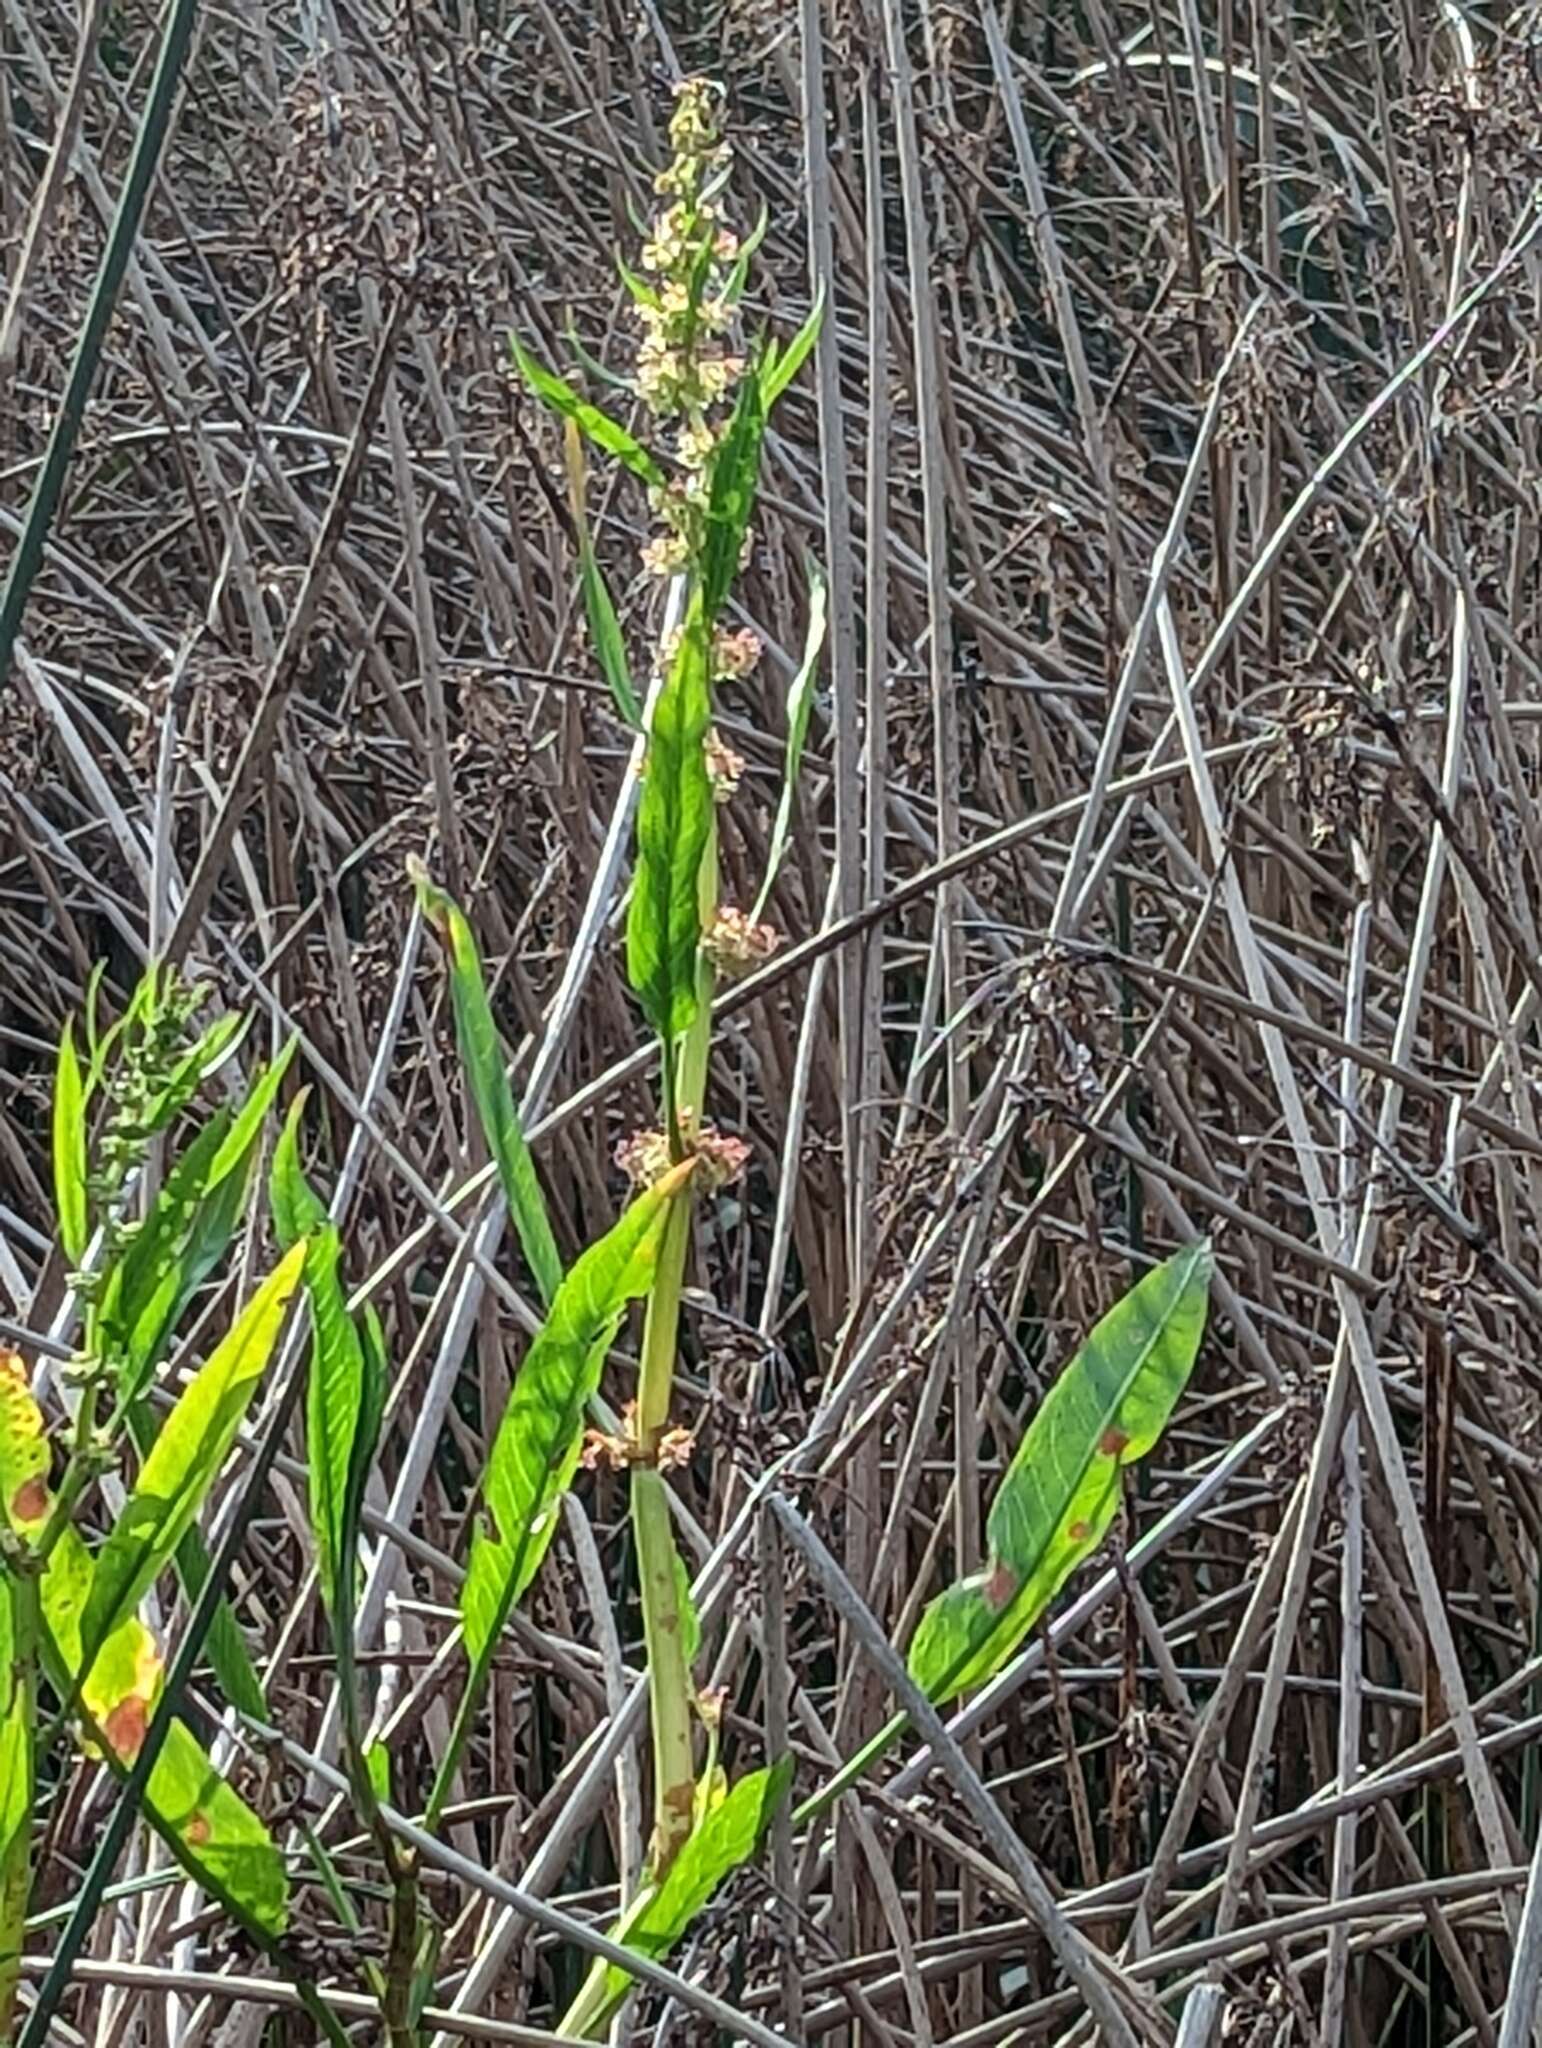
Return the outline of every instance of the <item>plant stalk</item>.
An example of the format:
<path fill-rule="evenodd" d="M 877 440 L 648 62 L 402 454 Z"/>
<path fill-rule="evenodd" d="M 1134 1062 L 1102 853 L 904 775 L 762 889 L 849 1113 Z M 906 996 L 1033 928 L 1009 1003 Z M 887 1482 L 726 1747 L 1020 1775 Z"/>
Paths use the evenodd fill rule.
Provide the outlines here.
<path fill-rule="evenodd" d="M 631 1475 L 631 1507 L 639 1565 L 647 1656 L 654 1763 L 654 1827 L 650 1858 L 651 1874 L 656 1878 L 665 1872 L 691 1831 L 695 1791 L 694 1768 L 693 1687 L 684 1651 L 684 1621 L 680 1606 L 677 1556 L 670 1521 L 668 1492 L 661 1474 L 652 1465 L 637 1465 Z"/>

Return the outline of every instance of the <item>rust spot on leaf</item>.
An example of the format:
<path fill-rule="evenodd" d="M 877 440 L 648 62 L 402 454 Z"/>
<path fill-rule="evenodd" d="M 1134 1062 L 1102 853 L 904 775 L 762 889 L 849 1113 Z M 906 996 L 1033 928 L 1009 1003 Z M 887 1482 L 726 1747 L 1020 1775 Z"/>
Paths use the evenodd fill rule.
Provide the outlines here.
<path fill-rule="evenodd" d="M 135 1759 L 143 1743 L 148 1724 L 148 1705 L 144 1698 L 136 1693 L 127 1696 L 114 1707 L 103 1722 L 103 1733 L 114 1753 L 123 1762 L 130 1765 Z"/>
<path fill-rule="evenodd" d="M 1117 1457 L 1125 1450 L 1130 1440 L 1127 1433 L 1114 1426 L 1104 1431 L 1100 1439 L 1099 1448 L 1106 1455 Z"/>
<path fill-rule="evenodd" d="M 1085 1520 L 1077 1520 L 1070 1525 L 1068 1532 L 1070 1540 L 1074 1542 L 1081 1542 L 1086 1540 L 1091 1533 L 1091 1524 Z"/>
<path fill-rule="evenodd" d="M 190 1845 L 197 1847 L 205 1845 L 211 1837 L 211 1828 L 207 1816 L 200 1811 L 194 1811 L 184 1831 L 186 1839 Z"/>
<path fill-rule="evenodd" d="M 1020 1583 L 1018 1575 L 1004 1562 L 996 1561 L 987 1576 L 981 1589 L 983 1601 L 995 1612 L 1002 1611 L 1014 1596 Z"/>
<path fill-rule="evenodd" d="M 10 1510 L 12 1520 L 21 1527 L 44 1520 L 49 1513 L 50 1497 L 46 1483 L 40 1475 L 33 1475 L 19 1486 L 11 1499 Z"/>

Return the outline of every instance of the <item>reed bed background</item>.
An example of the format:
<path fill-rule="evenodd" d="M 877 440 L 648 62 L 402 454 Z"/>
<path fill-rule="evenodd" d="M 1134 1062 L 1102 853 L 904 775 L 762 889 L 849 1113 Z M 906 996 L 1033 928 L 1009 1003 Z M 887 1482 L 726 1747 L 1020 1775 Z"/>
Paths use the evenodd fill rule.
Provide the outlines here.
<path fill-rule="evenodd" d="M 719 731 L 747 765 L 719 850 L 739 902 L 767 866 L 793 677 L 821 564 L 830 619 L 787 855 L 768 908 L 787 943 L 721 1003 L 713 1113 L 753 1147 L 747 1177 L 698 1209 L 678 1397 L 695 1453 L 673 1480 L 729 1747 L 751 1760 L 791 1744 L 806 1795 L 891 1712 L 871 1633 L 903 1645 L 926 1598 L 981 1559 L 986 1508 L 1026 1417 L 1084 1331 L 1154 1259 L 1209 1233 L 1218 1258 L 1209 1333 L 1177 1417 L 1049 1631 L 963 1714 L 959 1776 L 909 1738 L 821 1828 L 779 1823 L 674 1960 L 716 2007 L 649 1993 L 627 2009 L 631 2039 L 990 2044 L 1100 2039 L 1063 1967 L 1065 1929 L 1089 1943 L 1132 2042 L 1520 2044 L 1542 1972 L 1536 1743 L 1542 1732 L 1542 1206 L 1538 348 L 1542 58 L 1536 9 L 937 4 L 339 5 L 178 7 L 2 0 L 0 535 L 46 541 L 0 685 L 0 1337 L 42 1362 L 67 1291 L 48 1165 L 55 1046 L 99 959 L 118 1009 L 153 952 L 259 1019 L 243 1062 L 296 1034 L 318 1177 L 344 1189 L 350 1284 L 379 1308 L 391 1374 L 358 1619 L 359 1668 L 392 1702 L 395 1803 L 420 1811 L 449 1732 L 445 1664 L 473 1486 L 536 1317 L 461 1089 L 445 968 L 405 869 L 417 855 L 469 914 L 564 1259 L 603 1230 L 619 1199 L 615 1147 L 652 1118 L 653 1076 L 624 973 L 616 819 L 632 748 L 586 636 L 562 433 L 510 370 L 508 340 L 627 367 L 627 300 L 614 268 L 648 211 L 676 79 L 723 82 L 740 223 L 768 214 L 748 309 L 785 340 L 824 294 L 820 341 L 774 416 L 738 613 L 767 655 L 720 696 Z M 427 1897 L 445 1932 L 425 2039 L 550 2039 L 578 1967 L 534 1903 L 607 1926 L 638 1821 L 640 1620 L 623 1476 L 587 1474 L 504 1653 Z M 160 1885 L 102 1911 L 54 2025 L 60 2042 L 311 2041 L 314 2021 L 197 1897 Z M 267 1817 L 349 1831 L 316 1770 L 337 1740 L 334 1670 L 291 1436 L 239 1549 L 231 1599 L 290 1750 L 250 1746 L 237 1767 Z M 88 1759 L 57 1792 L 24 1967 L 26 2007 L 114 1794 Z M 642 492 L 592 463 L 591 528 L 634 653 L 657 631 Z M 374 2040 L 352 1937 L 313 1888 L 288 1938 L 344 2028 Z M 88 401 L 45 533 L 34 495 L 79 334 L 107 319 Z M 260 1208 L 196 1332 L 205 1347 L 269 1259 Z M 113 216 L 136 150 L 154 179 L 113 289 Z M 814 1532 L 855 1589 L 843 1605 L 797 1535 Z M 745 1510 L 769 1470 L 796 1523 Z"/>

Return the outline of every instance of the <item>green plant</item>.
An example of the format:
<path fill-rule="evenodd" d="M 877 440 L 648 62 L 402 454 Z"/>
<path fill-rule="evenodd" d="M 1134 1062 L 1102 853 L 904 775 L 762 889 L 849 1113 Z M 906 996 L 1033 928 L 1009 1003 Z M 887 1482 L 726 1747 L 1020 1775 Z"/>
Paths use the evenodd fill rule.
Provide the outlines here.
<path fill-rule="evenodd" d="M 635 392 L 660 441 L 652 448 L 513 343 L 521 378 L 565 423 L 583 599 L 594 646 L 621 715 L 645 726 L 647 751 L 636 829 L 636 866 L 627 926 L 627 973 L 659 1047 L 660 1127 L 630 1139 L 619 1156 L 638 1192 L 619 1222 L 551 1288 L 546 1219 L 491 1028 L 474 944 L 462 913 L 418 871 L 419 900 L 446 944 L 457 1030 L 470 1089 L 548 1318 L 522 1364 L 482 1482 L 484 1517 L 474 1541 L 461 1610 L 470 1670 L 428 1810 L 440 1815 L 507 1613 L 537 1571 L 582 1447 L 583 1417 L 627 1300 L 645 1300 L 639 1387 L 618 1436 L 595 1435 L 592 1452 L 628 1470 L 646 1643 L 654 1774 L 653 1829 L 644 1886 L 616 1937 L 661 1956 L 725 1875 L 751 1852 L 788 1778 L 783 1768 L 753 1774 L 728 1792 L 713 1767 L 699 1780 L 695 1731 L 702 1712 L 691 1670 L 688 1580 L 673 1537 L 665 1471 L 691 1449 L 673 1417 L 673 1391 L 693 1191 L 719 1188 L 742 1171 L 748 1149 L 707 1122 L 705 1101 L 716 981 L 771 954 L 777 935 L 760 921 L 771 873 L 753 915 L 719 901 L 715 806 L 731 796 L 741 765 L 712 730 L 714 683 L 747 672 L 760 654 L 755 635 L 720 622 L 750 533 L 766 418 L 818 333 L 818 307 L 785 350 L 767 339 L 745 350 L 736 339 L 741 297 L 758 232 L 741 245 L 726 223 L 723 197 L 730 164 L 711 87 L 692 79 L 681 87 L 670 129 L 673 158 L 655 182 L 664 204 L 643 254 L 643 276 L 619 266 L 642 328 Z M 670 614 L 647 712 L 642 712 L 584 511 L 580 436 L 617 459 L 647 487 L 659 528 L 643 553 L 647 567 L 672 584 Z M 823 588 L 815 577 L 810 636 L 789 707 L 788 782 L 772 866 L 787 844 L 791 781 L 797 773 L 824 619 Z M 621 1995 L 616 1971 L 595 1970 L 563 2026 L 585 2037 L 602 2028 Z"/>
<path fill-rule="evenodd" d="M 996 1676 L 1041 1619 L 1071 1575 L 1104 1541 L 1122 1499 L 1121 1473 L 1155 1446 L 1191 1373 L 1205 1325 L 1213 1260 L 1208 1241 L 1185 1247 L 1147 1273 L 1100 1320 L 1062 1371 L 1032 1419 L 1001 1481 L 987 1524 L 989 1554 L 985 1567 L 955 1583 L 926 1607 L 906 1658 L 910 1675 L 933 1704 L 940 1705 Z M 909 1725 L 904 1713 L 895 1716 L 831 1782 L 800 1808 L 798 1819 L 814 1818 L 873 1764 Z"/>
<path fill-rule="evenodd" d="M 779 1756 L 731 1781 L 719 1754 L 723 1701 L 695 1684 L 700 1627 L 675 1536 L 668 1473 L 693 1455 L 674 1401 L 693 1204 L 743 1172 L 749 1147 L 707 1119 L 713 1007 L 720 982 L 769 958 L 780 938 L 762 919 L 787 848 L 827 616 L 823 578 L 809 565 L 807 640 L 787 700 L 784 776 L 761 883 L 748 911 L 721 900 L 716 822 L 744 767 L 713 727 L 715 687 L 753 668 L 760 642 L 724 621 L 752 528 L 767 417 L 818 335 L 819 306 L 787 347 L 741 339 L 741 299 L 760 228 L 741 245 L 724 218 L 729 161 L 711 88 L 694 79 L 681 87 L 641 274 L 619 267 L 642 329 L 633 387 L 645 425 L 635 434 L 513 342 L 518 375 L 563 424 L 582 604 L 615 708 L 645 746 L 626 942 L 627 974 L 658 1054 L 658 1122 L 618 1148 L 633 1194 L 611 1225 L 565 1267 L 522 1125 L 469 919 L 418 862 L 410 869 L 423 915 L 442 943 L 464 1083 L 543 1315 L 520 1363 L 481 1475 L 459 1612 L 464 1669 L 417 1836 L 405 1840 L 391 1794 L 392 1759 L 355 1656 L 361 1529 L 387 1405 L 387 1338 L 374 1308 L 349 1302 L 343 1236 L 301 1163 L 306 1091 L 295 1096 L 274 1148 L 267 1195 L 280 1258 L 158 1424 L 151 1398 L 183 1318 L 247 1217 L 259 1140 L 291 1053 L 186 1136 L 137 1221 L 131 1199 L 153 1141 L 179 1129 L 204 1081 L 240 1040 L 234 1017 L 194 1032 L 197 995 L 153 969 L 114 1028 L 100 1033 L 87 1003 L 83 1062 L 71 1026 L 62 1034 L 54 1092 L 53 1157 L 58 1224 L 82 1318 L 69 1446 L 57 1460 L 19 1357 L 0 1354 L 0 2041 L 16 1994 L 40 1758 L 69 1725 L 124 1778 L 145 1757 L 144 1810 L 185 1868 L 295 1981 L 318 2029 L 336 2043 L 342 2028 L 280 1948 L 290 1901 L 285 1854 L 162 1696 L 162 1651 L 139 1613 L 146 1594 L 173 1565 L 191 1602 L 210 1573 L 197 1522 L 299 1291 L 308 1308 L 305 1417 L 309 1518 L 337 1679 L 345 1783 L 384 1880 L 359 1881 L 308 1823 L 299 1830 L 309 1864 L 344 1928 L 357 1937 L 388 2048 L 416 2048 L 434 1985 L 440 1933 L 420 1883 L 417 1853 L 444 1824 L 511 1613 L 536 1580 L 581 1460 L 626 1472 L 644 1635 L 652 1743 L 652 1827 L 642 1879 L 611 1933 L 636 1958 L 661 1962 L 733 1871 L 752 1857 L 789 1790 L 792 1759 Z M 1212 1258 L 1201 1242 L 1151 1270 L 1093 1329 L 1037 1411 L 1000 1484 L 988 1521 L 989 1561 L 931 1602 L 909 1648 L 909 1674 L 938 1706 L 997 1674 L 1114 1522 L 1125 1469 L 1155 1445 L 1188 1379 L 1204 1327 Z M 650 687 L 640 695 L 585 512 L 584 442 L 611 456 L 645 487 L 658 523 L 644 560 L 666 587 Z M 214 1606 L 207 1649 L 227 1699 L 255 1723 L 271 1725 L 262 1689 L 229 1609 Z M 634 1980 L 603 1959 L 588 1971 L 560 2026 L 574 2040 L 603 2035 Z M 643 1304 L 637 1391 L 616 1428 L 598 1397 L 607 1358 L 633 1302 Z M 900 1714 L 799 1811 L 813 1819 L 874 1762 L 908 1725 Z M 104 1479 L 133 1450 L 125 1502 L 99 1543 L 86 1533 Z M 364 1890 L 384 1895 L 385 1936 L 377 1955 L 365 1943 Z"/>
<path fill-rule="evenodd" d="M 285 1862 L 268 1829 L 223 1776 L 163 1690 L 163 1651 L 138 1611 L 146 1591 L 172 1566 L 190 1595 L 201 1589 L 208 1564 L 194 1520 L 223 1464 L 279 1337 L 305 1254 L 298 1246 L 261 1283 L 161 1418 L 148 1397 L 190 1303 L 221 1261 L 247 1210 L 262 1125 L 291 1056 L 287 1048 L 235 1105 L 217 1108 L 182 1146 L 138 1219 L 134 1200 L 151 1144 L 171 1134 L 214 1069 L 231 1055 L 243 1028 L 235 1015 L 193 1030 L 202 995 L 152 967 L 117 1024 L 98 1032 L 96 985 L 87 1006 L 85 1064 L 68 1027 L 61 1038 L 54 1094 L 53 1155 L 61 1244 L 78 1269 L 70 1277 L 80 1315 L 80 1343 L 64 1374 L 71 1412 L 58 1453 L 19 1354 L 0 1351 L 0 1670 L 0 1748 L 6 1765 L 0 1802 L 0 2039 L 9 2039 L 29 1880 L 29 1833 L 42 1766 L 67 1728 L 120 1778 L 127 1779 L 157 1718 L 154 1759 L 144 1789 L 144 1812 L 179 1861 L 265 1952 L 277 1954 L 289 1907 Z M 228 1696 L 262 1707 L 262 1692 L 233 1619 L 223 1606 L 206 1646 Z M 92 1547 L 84 1523 L 131 1452 L 134 1471 L 104 1539 Z"/>

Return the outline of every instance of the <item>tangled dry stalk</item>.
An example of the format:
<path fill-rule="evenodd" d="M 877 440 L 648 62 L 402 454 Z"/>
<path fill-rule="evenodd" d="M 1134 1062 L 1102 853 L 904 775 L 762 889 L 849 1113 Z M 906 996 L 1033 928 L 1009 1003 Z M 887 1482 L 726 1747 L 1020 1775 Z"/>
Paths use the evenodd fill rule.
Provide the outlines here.
<path fill-rule="evenodd" d="M 615 1142 L 646 1116 L 643 1062 L 616 952 L 617 802 L 630 749 L 583 640 L 560 438 L 508 375 L 505 335 L 616 362 L 623 300 L 611 259 L 644 209 L 671 79 L 706 69 L 729 87 L 743 218 L 769 208 L 758 311 L 786 334 L 825 288 L 821 349 L 779 415 L 744 614 L 773 652 L 724 725 L 750 766 L 722 857 L 742 902 L 763 866 L 812 550 L 831 578 L 831 637 L 793 847 L 772 906 L 794 943 L 725 1002 L 714 1099 L 754 1143 L 755 1170 L 699 1234 L 684 1381 L 698 1450 L 679 1492 L 729 1733 L 746 1756 L 793 1742 L 807 1790 L 889 1710 L 883 1663 L 947 1568 L 975 1562 L 994 1474 L 1068 1343 L 1151 1257 L 1210 1229 L 1220 1252 L 1215 1328 L 1175 1428 L 1132 1490 L 1118 1540 L 1050 1632 L 932 1746 L 869 1778 L 828 1835 L 789 1828 L 692 1938 L 679 1989 L 632 2009 L 652 2038 L 985 2044 L 1092 2040 L 1066 1954 L 1093 1970 L 1129 2043 L 1527 2042 L 1542 1968 L 1536 1740 L 1542 1733 L 1542 1140 L 1538 257 L 1542 60 L 1537 9 L 1009 7 L 915 3 L 306 4 L 206 9 L 12 665 L 0 727 L 0 1334 L 42 1356 L 67 1337 L 45 1162 L 51 1048 L 99 956 L 119 1001 L 149 950 L 170 951 L 300 1049 L 329 1127 L 355 1266 L 384 1316 L 396 1371 L 359 1633 L 393 1721 L 404 1810 L 431 1780 L 467 1495 L 529 1328 L 457 1089 L 443 978 L 403 874 L 425 850 L 476 923 L 566 1254 L 613 1205 Z M 433 2038 L 537 2041 L 574 1986 L 565 1920 L 606 1924 L 638 1820 L 638 1632 L 620 1480 L 594 1475 L 509 1655 L 431 1890 L 447 1928 Z M 147 93 L 159 32 L 149 0 L 2 0 L 7 320 L 0 342 L 0 529 L 19 535 Z M 133 1887 L 159 1852 L 137 1849 L 56 2034 L 93 2043 L 305 2040 L 284 1999 L 181 1886 Z M 328 1770 L 337 1723 L 304 1518 L 286 1456 L 238 1560 L 235 1593 L 288 1743 L 237 1755 L 256 1803 L 350 1845 Z M 37 1975 L 112 1793 L 89 1766 L 56 1792 L 29 1966 Z M 600 509 L 596 538 L 639 644 L 651 629 L 641 496 L 625 484 Z M 299 1935 L 343 2022 L 363 2021 L 353 1950 L 317 1894 Z"/>

